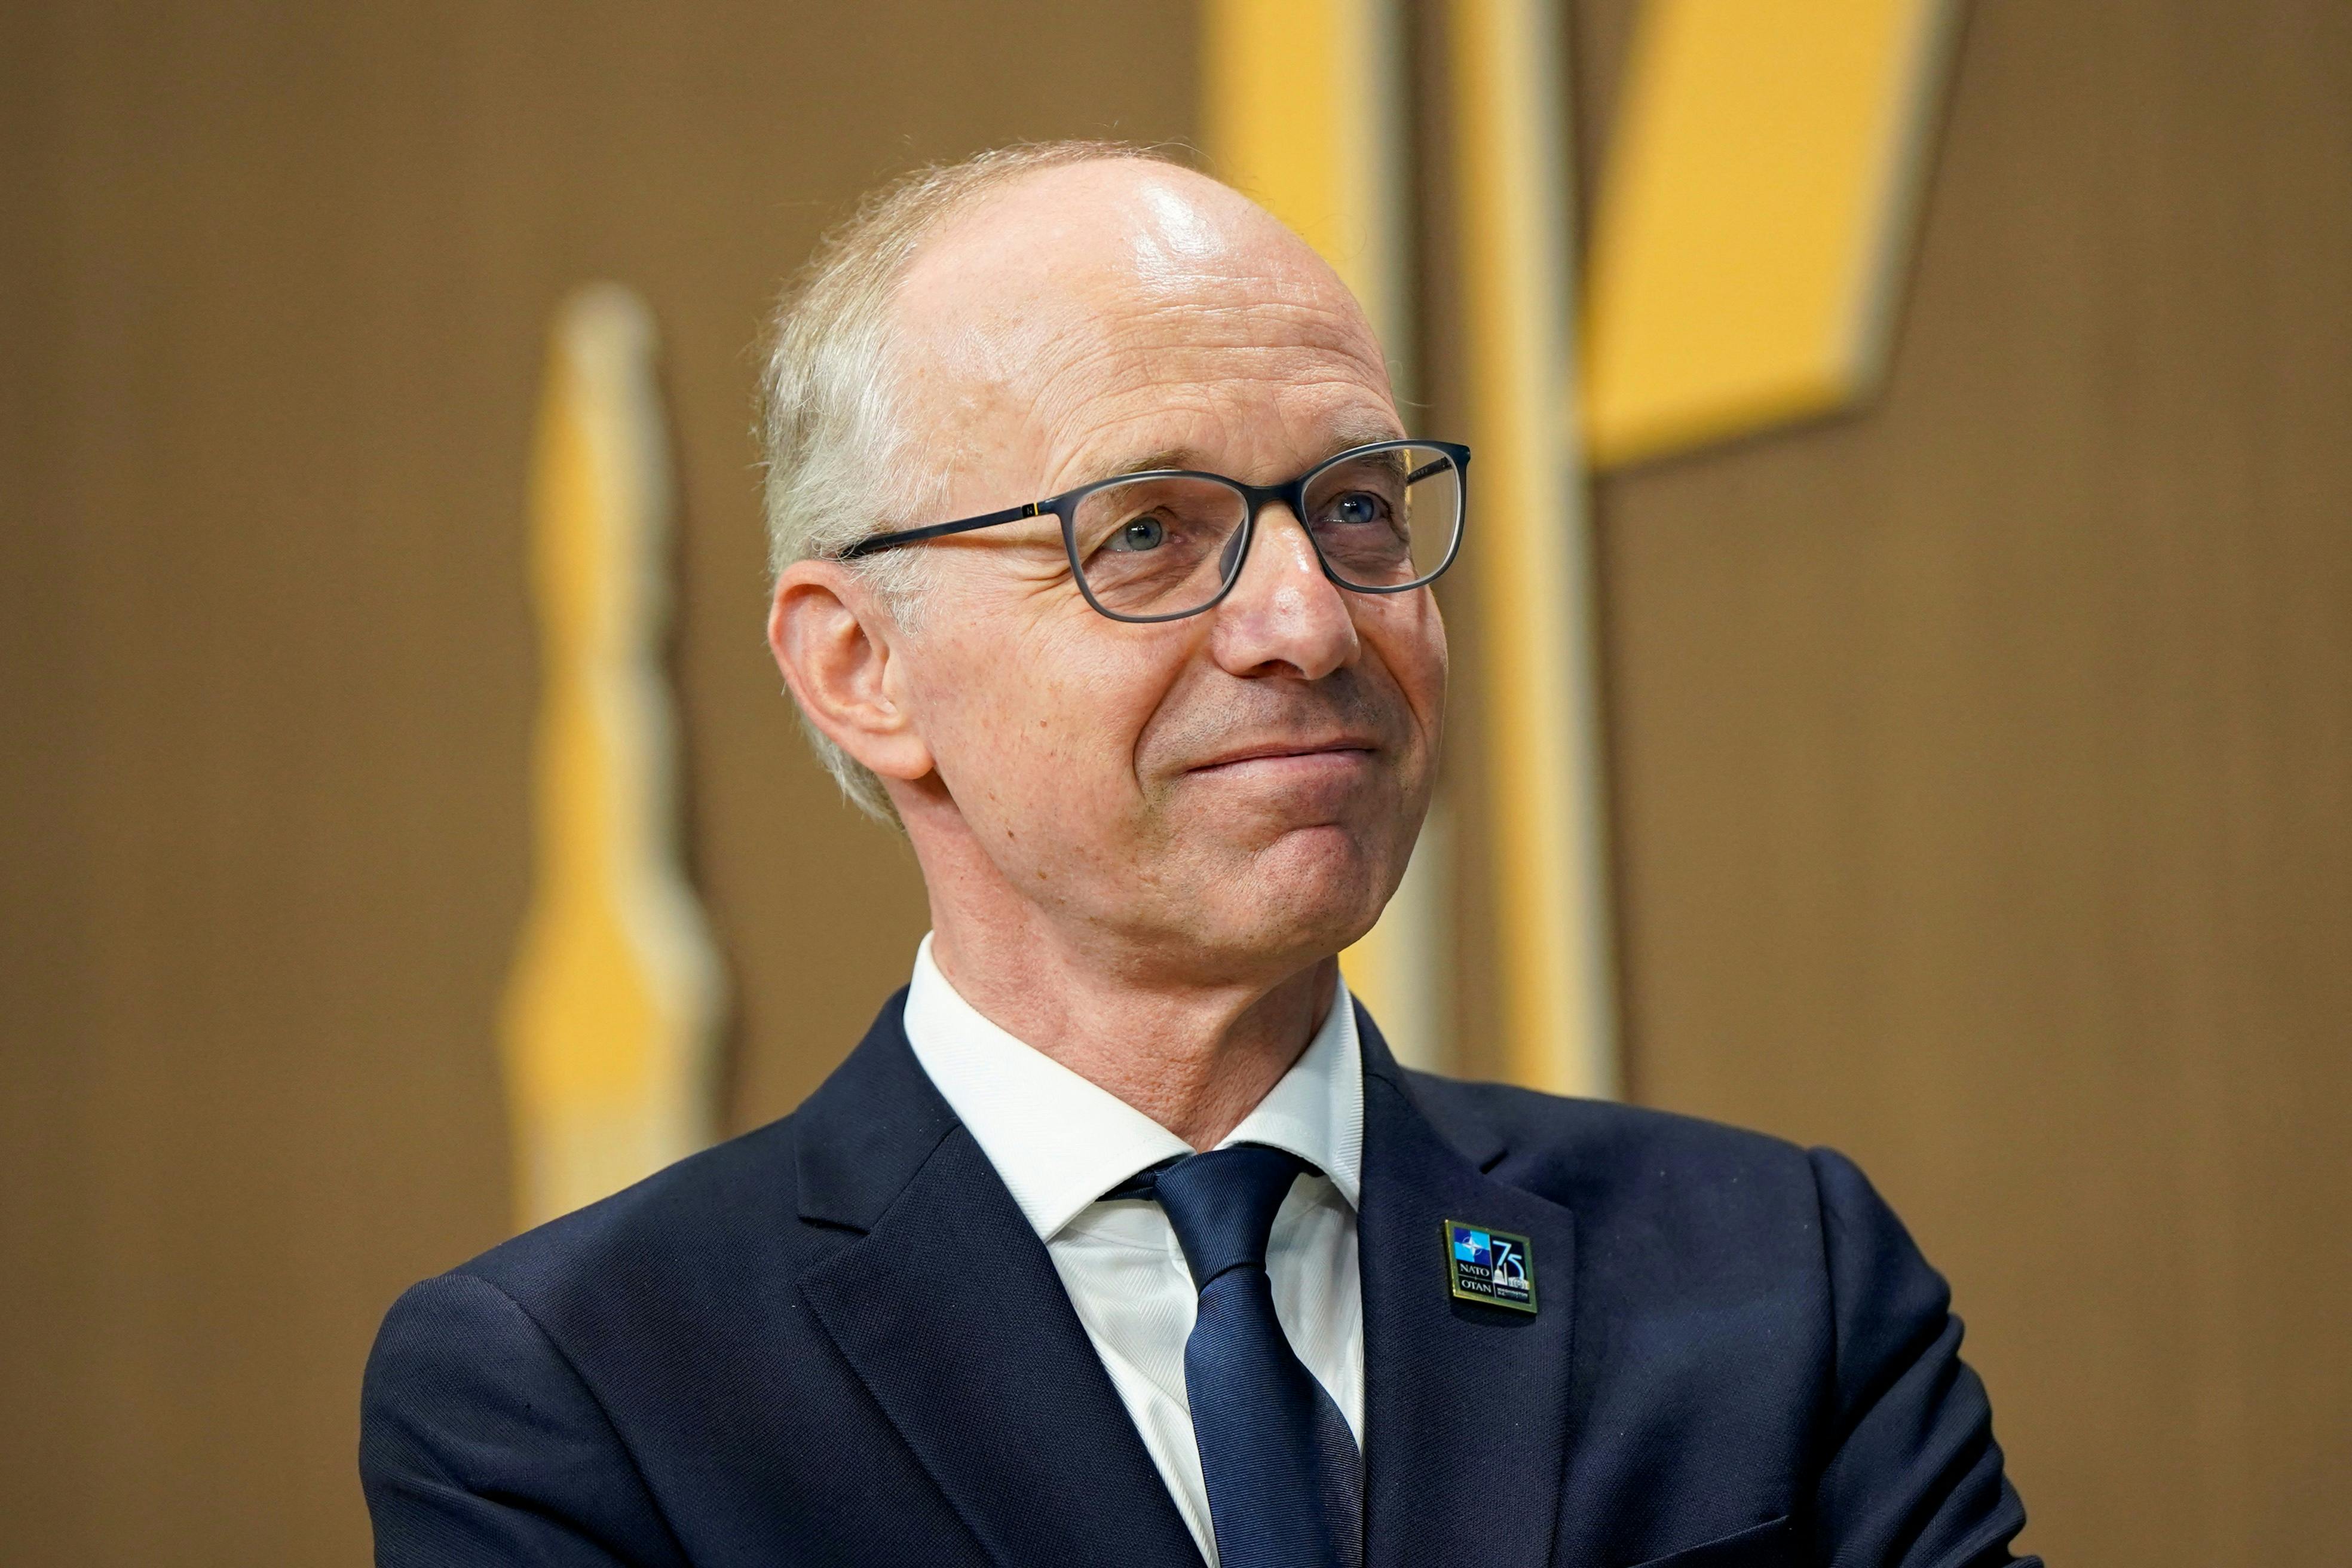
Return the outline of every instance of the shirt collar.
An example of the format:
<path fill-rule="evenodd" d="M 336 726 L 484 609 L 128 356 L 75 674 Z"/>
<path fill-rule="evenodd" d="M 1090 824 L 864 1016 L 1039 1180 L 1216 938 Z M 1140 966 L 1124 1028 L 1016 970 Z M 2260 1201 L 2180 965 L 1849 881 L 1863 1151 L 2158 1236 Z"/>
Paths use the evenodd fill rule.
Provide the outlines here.
<path fill-rule="evenodd" d="M 1041 1238 L 1050 1239 L 1107 1191 L 1152 1164 L 1192 1152 L 1182 1140 L 1139 1110 L 992 1023 L 961 996 L 937 966 L 928 934 L 919 948 L 904 1016 L 906 1034 L 921 1067 L 979 1144 Z M 1309 1162 L 1327 1175 L 1352 1208 L 1360 1204 L 1362 1127 L 1360 1049 L 1349 993 L 1340 978 L 1327 1016 L 1297 1061 L 1219 1147 L 1249 1142 L 1281 1148 Z"/>

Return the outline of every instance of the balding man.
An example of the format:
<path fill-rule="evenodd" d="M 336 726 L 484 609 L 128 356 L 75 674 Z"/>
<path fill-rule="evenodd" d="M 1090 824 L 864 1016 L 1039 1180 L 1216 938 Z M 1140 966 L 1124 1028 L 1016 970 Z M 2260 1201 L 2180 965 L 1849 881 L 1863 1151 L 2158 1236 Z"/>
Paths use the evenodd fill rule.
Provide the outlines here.
<path fill-rule="evenodd" d="M 1855 1169 L 1839 1157 L 1680 1118 L 1404 1072 L 1340 980 L 1334 955 L 1370 929 L 1401 878 L 1428 802 L 1442 727 L 1447 647 L 1430 584 L 1460 547 L 1468 453 L 1403 423 L 1364 314 L 1325 263 L 1261 209 L 1202 175 L 1126 149 L 1028 147 L 917 175 L 832 237 L 778 321 L 767 381 L 772 650 L 818 750 L 853 800 L 903 826 L 927 880 L 933 930 L 862 1044 L 799 1111 L 411 1289 L 386 1320 L 365 1383 L 362 1466 L 382 1564 L 1201 1564 L 1239 1567 L 2004 1563 L 2022 1519 L 1942 1283 Z"/>

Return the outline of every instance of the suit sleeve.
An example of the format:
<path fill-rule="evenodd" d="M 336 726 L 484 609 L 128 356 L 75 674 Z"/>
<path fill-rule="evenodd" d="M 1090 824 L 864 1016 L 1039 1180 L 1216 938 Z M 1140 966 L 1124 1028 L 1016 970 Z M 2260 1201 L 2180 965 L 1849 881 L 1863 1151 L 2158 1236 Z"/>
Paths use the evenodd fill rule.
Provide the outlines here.
<path fill-rule="evenodd" d="M 2004 1475 L 2002 1453 L 1992 1436 L 1990 1403 L 1980 1379 L 1959 1357 L 1963 1324 L 1950 1312 L 1948 1287 L 1921 1255 L 1899 1220 L 1852 1163 L 1829 1150 L 1811 1151 L 1832 1289 L 1836 1346 L 1835 1413 L 1814 1506 L 1820 1559 L 1836 1568 L 1985 1568 L 2016 1562 L 2009 1544 L 2025 1522 L 2024 1506 Z"/>
<path fill-rule="evenodd" d="M 494 1284 L 475 1276 L 450 1273 L 413 1287 L 390 1310 L 371 1353 L 362 1387 L 360 1467 L 380 1568 L 530 1564 L 556 1568 L 653 1568 L 683 1563 L 682 1553 L 604 1411 L 565 1357 L 535 1321 Z"/>

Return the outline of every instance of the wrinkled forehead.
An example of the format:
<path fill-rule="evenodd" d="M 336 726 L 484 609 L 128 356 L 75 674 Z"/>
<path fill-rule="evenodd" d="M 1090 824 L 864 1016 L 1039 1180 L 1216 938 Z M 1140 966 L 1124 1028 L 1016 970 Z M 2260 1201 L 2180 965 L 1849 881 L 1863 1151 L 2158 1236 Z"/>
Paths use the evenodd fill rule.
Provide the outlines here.
<path fill-rule="evenodd" d="M 1328 266 L 1290 231 L 1237 193 L 1189 171 L 1136 160 L 1045 171 L 993 195 L 931 237 L 904 276 L 896 306 L 896 351 L 912 436 L 970 461 L 992 462 L 1003 480 L 1060 481 L 1116 428 L 1146 444 L 1156 424 L 1175 446 L 1235 425 L 1304 427 L 1332 420 L 1352 430 L 1395 421 L 1381 348 L 1359 305 Z"/>

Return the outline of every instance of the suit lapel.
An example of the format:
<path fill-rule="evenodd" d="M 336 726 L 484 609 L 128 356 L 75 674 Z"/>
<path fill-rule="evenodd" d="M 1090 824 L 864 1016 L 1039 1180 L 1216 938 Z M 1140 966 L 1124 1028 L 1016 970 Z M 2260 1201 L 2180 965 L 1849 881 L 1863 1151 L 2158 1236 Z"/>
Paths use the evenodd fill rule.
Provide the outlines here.
<path fill-rule="evenodd" d="M 799 1285 L 815 1317 L 973 1535 L 1005 1567 L 1122 1562 L 1144 1568 L 1200 1568 L 1199 1552 L 1074 1310 L 1046 1250 L 977 1144 L 923 1074 L 902 1034 L 903 996 L 893 1001 L 856 1054 L 812 1101 L 801 1158 L 803 1219 L 865 1233 L 803 1273 Z"/>
<path fill-rule="evenodd" d="M 1361 1008 L 1357 1016 L 1365 1058 L 1365 1157 L 1359 1243 L 1364 1300 L 1367 1452 L 1366 1568 L 1402 1568 L 1475 1555 L 1480 1561 L 1535 1564 L 1550 1562 L 1566 1454 L 1575 1263 L 1573 1216 L 1568 1209 L 1491 1178 L 1439 1135 L 1413 1100 L 1407 1080 Z M 1533 1315 L 1457 1300 L 1450 1293 L 1442 1226 L 1452 1219 L 1528 1237 L 1539 1310 Z"/>

